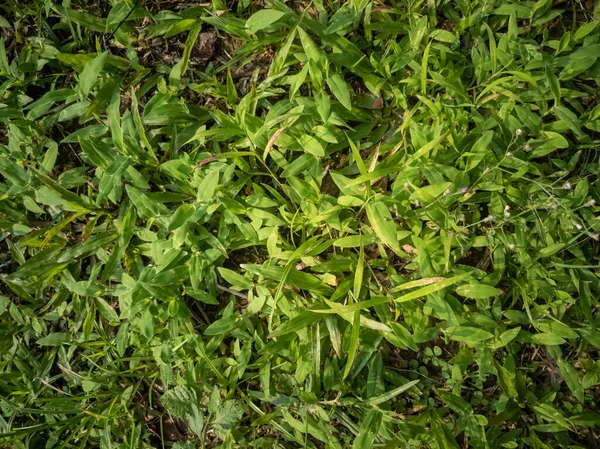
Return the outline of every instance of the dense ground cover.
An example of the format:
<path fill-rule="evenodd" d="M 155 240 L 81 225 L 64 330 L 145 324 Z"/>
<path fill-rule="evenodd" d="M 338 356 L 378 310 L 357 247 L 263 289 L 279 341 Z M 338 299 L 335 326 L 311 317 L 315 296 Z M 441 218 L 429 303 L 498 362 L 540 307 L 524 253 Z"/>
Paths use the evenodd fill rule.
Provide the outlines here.
<path fill-rule="evenodd" d="M 591 1 L 441 0 L 256 3 L 245 0 L 201 4 L 163 0 L 66 1 L 4 0 L 0 12 L 0 446 L 15 448 L 424 448 L 598 448 L 600 384 L 599 181 L 600 8 Z"/>

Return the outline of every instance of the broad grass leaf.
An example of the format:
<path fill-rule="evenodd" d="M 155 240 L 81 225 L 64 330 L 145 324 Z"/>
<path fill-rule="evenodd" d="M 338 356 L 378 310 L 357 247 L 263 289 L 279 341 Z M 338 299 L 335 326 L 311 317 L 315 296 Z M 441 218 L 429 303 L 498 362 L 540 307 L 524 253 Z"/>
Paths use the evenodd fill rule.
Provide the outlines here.
<path fill-rule="evenodd" d="M 438 29 L 431 32 L 429 36 L 430 38 L 441 42 L 453 44 L 459 44 L 459 39 L 454 34 L 446 30 Z"/>
<path fill-rule="evenodd" d="M 416 280 L 407 282 L 393 288 L 392 291 L 397 292 L 417 287 L 422 287 L 442 281 L 443 281 L 447 278 L 441 277 L 429 277 L 427 278 L 418 279 Z"/>
<path fill-rule="evenodd" d="M 209 325 L 204 332 L 204 335 L 210 336 L 215 335 L 220 335 L 225 334 L 231 331 L 237 327 L 239 319 L 239 317 L 236 313 L 228 316 L 223 317 Z"/>
<path fill-rule="evenodd" d="M 193 48 L 195 47 L 198 36 L 202 27 L 202 23 L 199 19 L 193 28 L 191 28 L 185 43 L 183 52 L 181 60 L 181 74 L 185 74 L 186 70 L 187 70 Z"/>
<path fill-rule="evenodd" d="M 246 22 L 246 27 L 252 35 L 256 33 L 256 32 L 268 27 L 277 21 L 286 14 L 283 12 L 271 9 L 261 9 L 252 15 Z"/>
<path fill-rule="evenodd" d="M 200 121 L 200 118 L 191 114 L 189 109 L 184 104 L 178 103 L 174 104 L 164 104 L 153 107 L 147 114 L 144 114 L 139 126 L 145 125 L 150 126 L 162 126 L 178 124 L 187 124 Z"/>
<path fill-rule="evenodd" d="M 534 4 L 532 9 L 531 12 L 531 17 L 533 18 L 536 14 L 540 15 L 544 13 L 550 8 L 552 7 L 552 0 L 539 0 Z"/>
<path fill-rule="evenodd" d="M 107 303 L 104 299 L 97 297 L 95 300 L 96 306 L 99 312 L 110 322 L 120 322 L 119 317 L 114 308 Z"/>
<path fill-rule="evenodd" d="M 536 343 L 550 346 L 561 345 L 567 342 L 565 339 L 559 336 L 547 333 L 539 333 L 532 336 L 532 340 Z"/>
<path fill-rule="evenodd" d="M 600 348 L 600 331 L 599 331 L 595 329 L 587 328 L 589 329 L 580 329 L 579 331 L 586 341 L 597 348 Z"/>
<path fill-rule="evenodd" d="M 312 131 L 316 136 L 325 141 L 333 144 L 338 143 L 338 141 L 334 133 L 331 129 L 321 125 L 318 125 L 312 129 Z"/>
<path fill-rule="evenodd" d="M 539 251 L 539 257 L 547 257 L 551 256 L 555 254 L 564 248 L 567 245 L 564 243 L 555 243 L 543 248 Z"/>
<path fill-rule="evenodd" d="M 450 133 L 451 132 L 447 131 L 438 135 L 434 139 L 430 140 L 412 154 L 410 156 L 408 161 L 412 163 L 420 158 L 428 155 L 430 151 L 441 145 L 442 142 L 447 138 Z"/>
<path fill-rule="evenodd" d="M 368 367 L 367 390 L 366 398 L 371 398 L 385 391 L 385 386 L 383 378 L 383 358 L 380 350 L 370 359 Z"/>
<path fill-rule="evenodd" d="M 97 249 L 106 247 L 109 244 L 118 238 L 118 234 L 111 231 L 107 231 L 102 233 L 96 234 L 83 242 L 76 245 L 66 250 L 57 260 L 58 263 L 68 262 L 72 260 L 97 250 Z"/>
<path fill-rule="evenodd" d="M 318 278 L 310 274 L 295 270 L 291 270 L 285 279 L 285 284 L 328 296 L 334 291 L 326 284 Z M 284 277 L 284 273 L 285 269 L 281 267 L 267 266 L 265 267 L 257 265 L 247 264 L 242 264 L 241 267 L 246 270 L 254 274 L 257 274 L 276 281 L 281 281 Z"/>
<path fill-rule="evenodd" d="M 99 210 L 99 208 L 76 194 L 66 189 L 49 177 L 32 167 L 28 169 L 34 173 L 41 183 L 45 185 L 50 190 L 62 199 L 70 204 L 74 209 L 82 211 L 90 211 Z"/>
<path fill-rule="evenodd" d="M 568 148 L 569 144 L 568 140 L 563 136 L 555 132 L 549 131 L 543 131 L 542 134 L 541 139 L 536 141 L 531 145 L 533 149 L 532 156 L 537 157 L 541 157 L 553 152 L 558 149 L 563 149 Z"/>
<path fill-rule="evenodd" d="M 464 342 L 469 343 L 477 343 L 488 340 L 493 338 L 493 334 L 480 328 L 467 326 L 457 326 L 446 329 L 446 333 L 449 335 L 452 340 Z"/>
<path fill-rule="evenodd" d="M 560 82 L 558 78 L 550 68 L 549 66 L 546 66 L 545 69 L 546 80 L 554 98 L 555 104 L 558 105 L 560 104 L 561 96 L 561 91 Z"/>
<path fill-rule="evenodd" d="M 229 269 L 221 267 L 218 267 L 219 274 L 229 283 L 233 286 L 244 289 L 249 289 L 253 288 L 254 284 L 253 282 L 241 275 Z"/>
<path fill-rule="evenodd" d="M 371 202 L 365 207 L 369 222 L 375 233 L 383 243 L 391 248 L 395 251 L 400 251 L 400 249 L 397 237 L 397 230 L 396 225 L 390 214 L 388 207 L 383 202 Z"/>
<path fill-rule="evenodd" d="M 342 377 L 344 380 L 348 375 L 353 365 L 359 345 L 360 325 L 361 318 L 360 311 L 356 310 L 354 314 L 353 320 L 351 325 L 350 340 L 348 346 L 348 355 L 346 363 Z"/>
<path fill-rule="evenodd" d="M 359 21 L 359 16 L 350 8 L 345 5 L 336 11 L 329 21 L 329 25 L 324 33 L 328 35 L 342 31 L 354 24 L 358 19 Z"/>
<path fill-rule="evenodd" d="M 146 218 L 154 218 L 160 215 L 167 214 L 168 210 L 161 204 L 151 200 L 143 191 L 128 184 L 126 187 L 127 192 L 139 215 Z"/>
<path fill-rule="evenodd" d="M 545 333 L 551 334 L 560 337 L 565 338 L 578 338 L 579 334 L 571 327 L 566 325 L 561 322 L 553 320 L 547 320 L 543 321 L 538 321 L 535 325 L 538 329 Z"/>
<path fill-rule="evenodd" d="M 99 205 L 104 198 L 109 196 L 114 189 L 118 188 L 121 193 L 121 178 L 124 174 L 130 163 L 130 158 L 122 156 L 113 161 L 109 167 L 106 170 L 100 182 L 98 190 L 98 195 L 96 199 L 96 204 Z"/>
<path fill-rule="evenodd" d="M 383 413 L 377 409 L 373 409 L 368 412 L 361 425 L 357 436 L 352 447 L 354 449 L 371 449 L 379 431 L 382 421 Z"/>
<path fill-rule="evenodd" d="M 277 337 L 285 335 L 305 328 L 309 325 L 325 317 L 321 314 L 315 313 L 311 311 L 304 311 L 278 327 L 271 335 L 272 338 Z"/>
<path fill-rule="evenodd" d="M 85 28 L 101 33 L 105 33 L 107 28 L 107 23 L 106 19 L 90 14 L 79 12 L 73 9 L 56 4 L 52 4 L 52 8 L 56 10 L 59 14 L 69 22 L 73 22 L 82 26 Z"/>
<path fill-rule="evenodd" d="M 280 49 L 273 60 L 269 69 L 269 75 L 274 76 L 278 75 L 283 69 L 287 58 L 296 36 L 297 30 L 296 28 L 293 28 L 286 40 L 284 44 Z"/>
<path fill-rule="evenodd" d="M 196 211 L 194 205 L 190 204 L 184 204 L 179 207 L 173 214 L 170 219 L 168 228 L 170 232 L 186 224 L 192 217 Z"/>
<path fill-rule="evenodd" d="M 281 174 L 281 177 L 286 178 L 291 176 L 295 176 L 312 167 L 318 162 L 314 155 L 307 152 L 299 157 L 289 164 Z"/>
<path fill-rule="evenodd" d="M 27 260 L 23 262 L 15 272 L 11 274 L 11 278 L 25 278 L 35 276 L 39 276 L 50 270 L 55 269 L 59 266 L 66 264 L 57 262 L 57 258 L 62 249 L 62 244 L 56 244 L 43 249 Z"/>
<path fill-rule="evenodd" d="M 309 66 L 310 65 L 306 64 L 301 71 L 294 75 L 292 81 L 290 85 L 289 95 L 290 99 L 294 99 L 301 86 L 305 83 L 309 70 Z"/>
<path fill-rule="evenodd" d="M 4 157 L 0 157 L 0 173 L 13 184 L 20 187 L 25 187 L 30 181 L 30 177 L 26 170 L 24 169 L 12 160 Z"/>
<path fill-rule="evenodd" d="M 81 73 L 79 83 L 77 89 L 82 98 L 88 97 L 87 96 L 94 85 L 97 81 L 100 74 L 104 66 L 108 54 L 107 52 L 103 52 L 95 58 L 90 61 L 86 64 L 84 69 Z"/>
<path fill-rule="evenodd" d="M 326 304 L 332 308 L 330 309 L 311 309 L 315 312 L 320 313 L 336 313 L 340 314 L 343 313 L 354 312 L 367 309 L 378 305 L 390 303 L 391 299 L 383 296 L 379 296 L 369 300 L 361 301 L 345 305 L 326 300 L 325 299 Z"/>
<path fill-rule="evenodd" d="M 469 155 L 467 159 L 467 170 L 472 170 L 478 166 L 481 161 L 482 161 L 486 154 L 489 154 L 489 146 L 492 141 L 493 135 L 494 135 L 493 131 L 486 131 L 475 143 L 471 149 Z"/>
<path fill-rule="evenodd" d="M 341 248 L 352 248 L 361 247 L 361 240 L 364 245 L 371 245 L 374 241 L 374 236 L 364 235 L 352 235 L 354 236 L 349 236 L 336 239 L 333 244 L 335 246 Z"/>
<path fill-rule="evenodd" d="M 365 261 L 364 248 L 364 244 L 361 239 L 360 250 L 354 273 L 353 293 L 355 300 L 358 300 L 363 284 L 363 278 Z"/>
<path fill-rule="evenodd" d="M 567 385 L 577 399 L 581 402 L 585 402 L 584 393 L 584 389 L 582 385 L 581 380 L 577 371 L 571 364 L 562 359 L 558 359 L 557 363 L 563 377 Z"/>
<path fill-rule="evenodd" d="M 325 321 L 329 334 L 331 344 L 338 358 L 342 358 L 342 338 L 340 329 L 338 324 L 338 320 L 333 316 L 326 316 Z"/>
<path fill-rule="evenodd" d="M 457 413 L 461 416 L 472 414 L 473 410 L 471 405 L 461 397 L 449 392 L 441 390 L 436 390 L 436 392 L 453 411 Z"/>
<path fill-rule="evenodd" d="M 551 404 L 545 403 L 537 405 L 532 405 L 531 407 L 536 413 L 540 415 L 552 424 L 556 424 L 563 429 L 570 429 L 571 427 L 570 423 L 566 420 L 562 413 L 561 413 Z"/>
<path fill-rule="evenodd" d="M 325 55 L 322 51 L 302 28 L 297 28 L 298 33 L 303 47 L 305 52 L 309 59 L 316 63 L 318 67 L 322 68 L 325 64 L 327 59 Z"/>
<path fill-rule="evenodd" d="M 446 288 L 455 284 L 468 277 L 470 275 L 466 273 L 451 278 L 447 278 L 426 286 L 414 291 L 395 298 L 394 299 L 395 303 L 400 303 L 413 300 L 436 292 L 442 289 Z"/>
<path fill-rule="evenodd" d="M 199 290 L 193 290 L 185 292 L 188 293 L 186 294 L 197 300 L 204 303 L 213 305 L 217 305 L 220 303 L 219 302 L 214 296 L 207 292 Z M 201 279 L 198 280 L 201 281 Z"/>
<path fill-rule="evenodd" d="M 305 134 L 299 138 L 298 143 L 303 147 L 304 151 L 318 157 L 323 157 L 325 154 L 324 148 L 318 140 L 307 134 Z"/>
<path fill-rule="evenodd" d="M 369 399 L 369 403 L 373 405 L 377 405 L 381 404 L 390 400 L 413 387 L 421 381 L 417 379 L 409 382 L 378 396 Z"/>
<path fill-rule="evenodd" d="M 514 340 L 519 333 L 522 327 L 515 327 L 517 328 L 510 329 L 502 333 L 495 341 L 493 345 L 493 349 L 498 349 L 505 346 L 513 340 Z"/>
<path fill-rule="evenodd" d="M 444 182 L 440 183 L 437 183 L 422 187 L 415 187 L 411 195 L 411 199 L 417 199 L 422 201 L 426 203 L 430 203 L 439 199 L 440 196 L 452 186 L 452 182 Z"/>
<path fill-rule="evenodd" d="M 41 346 L 60 346 L 69 343 L 71 340 L 71 335 L 66 333 L 60 332 L 55 332 L 57 333 L 52 333 L 48 335 L 37 340 L 36 343 Z"/>
<path fill-rule="evenodd" d="M 9 298 L 3 295 L 0 295 L 0 314 L 1 314 L 5 311 L 7 307 L 10 303 L 11 302 Z"/>
<path fill-rule="evenodd" d="M 412 350 L 418 353 L 419 349 L 415 342 L 414 343 L 413 337 L 407 329 L 399 323 L 395 322 L 390 322 L 389 325 L 392 329 L 395 335 L 403 345 Z"/>
<path fill-rule="evenodd" d="M 578 117 L 570 110 L 563 106 L 556 106 L 554 109 L 556 116 L 572 130 L 578 137 L 585 136 L 582 130 L 580 121 Z"/>
<path fill-rule="evenodd" d="M 456 293 L 462 296 L 475 299 L 483 299 L 501 295 L 501 291 L 499 289 L 483 284 L 464 284 L 456 288 Z"/>
<path fill-rule="evenodd" d="M 352 108 L 350 93 L 350 91 L 344 79 L 336 72 L 327 79 L 327 83 L 331 91 L 338 100 L 346 109 L 351 110 Z"/>

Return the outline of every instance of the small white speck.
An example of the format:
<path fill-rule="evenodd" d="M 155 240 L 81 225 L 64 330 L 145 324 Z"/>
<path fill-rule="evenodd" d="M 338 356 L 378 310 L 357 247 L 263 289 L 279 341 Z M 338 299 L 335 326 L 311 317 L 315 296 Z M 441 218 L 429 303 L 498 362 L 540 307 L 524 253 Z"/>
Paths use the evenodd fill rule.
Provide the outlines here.
<path fill-rule="evenodd" d="M 588 201 L 583 205 L 586 207 L 593 207 L 596 203 L 597 202 L 593 199 L 592 199 Z"/>
<path fill-rule="evenodd" d="M 570 182 L 566 182 L 562 185 L 562 189 L 566 190 L 570 190 L 571 189 L 571 185 Z"/>
<path fill-rule="evenodd" d="M 514 250 L 516 247 L 516 245 L 512 243 L 511 242 L 508 246 L 508 247 L 510 250 Z"/>
<path fill-rule="evenodd" d="M 520 136 L 523 132 L 523 130 L 519 128 L 519 130 L 518 128 L 515 132 L 516 136 Z"/>

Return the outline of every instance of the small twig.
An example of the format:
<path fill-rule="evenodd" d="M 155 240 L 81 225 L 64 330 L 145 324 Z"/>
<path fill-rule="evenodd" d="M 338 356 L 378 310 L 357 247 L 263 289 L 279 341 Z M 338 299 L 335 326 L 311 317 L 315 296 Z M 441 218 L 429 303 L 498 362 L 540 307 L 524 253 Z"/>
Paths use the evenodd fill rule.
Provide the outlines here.
<path fill-rule="evenodd" d="M 58 388 L 52 385 L 51 384 L 40 377 L 38 377 L 37 380 L 38 380 L 48 387 L 58 392 L 72 397 L 73 395 Z"/>
<path fill-rule="evenodd" d="M 216 160 L 217 156 L 218 155 L 212 155 L 199 162 L 194 168 L 194 170 L 195 170 L 202 166 L 215 160 Z"/>
<path fill-rule="evenodd" d="M 122 25 L 122 24 L 126 22 L 131 15 L 134 10 L 136 9 L 140 2 L 140 0 L 136 0 L 135 4 L 133 6 L 124 18 L 124 19 L 121 20 L 117 26 L 108 37 L 105 41 L 110 41 L 114 35 L 119 29 Z"/>
<path fill-rule="evenodd" d="M 229 293 L 244 299 L 247 300 L 248 300 L 248 296 L 244 294 L 230 289 L 219 284 L 217 284 L 217 288 L 221 290 Z"/>

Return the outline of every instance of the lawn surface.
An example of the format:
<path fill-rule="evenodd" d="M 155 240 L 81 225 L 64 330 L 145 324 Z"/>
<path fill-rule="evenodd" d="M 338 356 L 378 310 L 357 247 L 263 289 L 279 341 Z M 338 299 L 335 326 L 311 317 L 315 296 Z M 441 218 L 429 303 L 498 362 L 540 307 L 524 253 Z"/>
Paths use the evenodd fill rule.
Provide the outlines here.
<path fill-rule="evenodd" d="M 20 449 L 269 448 L 593 449 L 600 447 L 600 330 L 600 182 L 598 178 L 600 139 L 600 7 L 590 0 L 428 0 L 323 2 L 241 1 L 200 3 L 159 0 L 3 0 L 0 5 L 0 447 Z"/>

